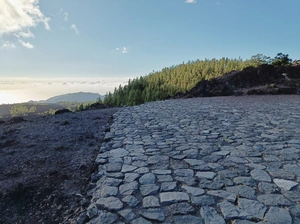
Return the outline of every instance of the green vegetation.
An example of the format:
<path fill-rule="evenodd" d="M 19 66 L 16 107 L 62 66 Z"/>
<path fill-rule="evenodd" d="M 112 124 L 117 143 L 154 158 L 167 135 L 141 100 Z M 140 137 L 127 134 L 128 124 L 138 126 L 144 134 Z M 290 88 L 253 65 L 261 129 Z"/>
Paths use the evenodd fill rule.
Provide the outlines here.
<path fill-rule="evenodd" d="M 23 116 L 27 116 L 29 111 L 26 105 L 20 104 L 16 104 L 12 106 L 10 110 L 11 117 L 12 116 L 18 116 L 22 115 Z"/>
<path fill-rule="evenodd" d="M 275 66 L 289 65 L 292 60 L 288 58 L 287 54 L 278 53 L 276 57 L 273 59 L 262 54 L 253 55 L 249 60 L 223 58 L 221 59 L 210 59 L 191 61 L 174 66 L 164 68 L 160 71 L 154 71 L 146 76 L 142 76 L 128 81 L 128 85 L 122 86 L 121 85 L 115 89 L 113 93 L 110 92 L 106 94 L 103 102 L 111 106 L 138 105 L 146 102 L 166 99 L 168 97 L 180 92 L 184 93 L 190 90 L 200 81 L 219 77 L 231 71 L 235 70 L 239 71 L 247 67 L 252 66 L 256 67 L 262 64 L 271 64 Z"/>

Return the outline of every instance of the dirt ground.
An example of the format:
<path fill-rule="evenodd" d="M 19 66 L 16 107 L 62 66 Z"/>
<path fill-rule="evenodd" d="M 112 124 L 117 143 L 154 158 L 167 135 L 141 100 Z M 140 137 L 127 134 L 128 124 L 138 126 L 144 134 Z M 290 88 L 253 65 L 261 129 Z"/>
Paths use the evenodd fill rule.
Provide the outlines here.
<path fill-rule="evenodd" d="M 112 115 L 117 111 L 116 107 L 111 109 L 95 110 L 41 117 L 31 118 L 21 122 L 17 120 L 0 124 L 0 224 L 24 223 L 28 224 L 45 223 L 75 223 L 77 214 L 79 214 L 81 209 L 88 205 L 88 198 L 85 197 L 90 181 L 91 175 L 96 169 L 94 162 L 96 156 L 99 151 L 105 133 L 109 128 L 109 124 L 112 120 Z"/>

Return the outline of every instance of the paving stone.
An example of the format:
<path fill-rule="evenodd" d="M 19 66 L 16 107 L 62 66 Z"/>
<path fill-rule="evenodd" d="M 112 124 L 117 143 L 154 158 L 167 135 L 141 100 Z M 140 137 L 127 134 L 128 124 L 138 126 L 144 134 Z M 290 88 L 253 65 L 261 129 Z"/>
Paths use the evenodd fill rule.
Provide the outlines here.
<path fill-rule="evenodd" d="M 197 206 L 206 206 L 204 205 L 208 206 L 213 205 L 216 203 L 213 197 L 212 196 L 204 195 L 203 196 L 191 197 L 191 199 L 192 203 L 196 205 Z"/>
<path fill-rule="evenodd" d="M 290 190 L 294 187 L 298 185 L 299 183 L 292 181 L 282 179 L 278 179 L 276 178 L 272 180 L 274 181 L 274 183 L 279 187 L 283 189 L 288 191 Z"/>
<path fill-rule="evenodd" d="M 200 210 L 200 213 L 203 218 L 205 223 L 214 224 L 226 224 L 225 221 L 217 212 L 213 207 L 203 206 L 202 206 Z"/>
<path fill-rule="evenodd" d="M 151 173 L 149 173 L 142 175 L 139 179 L 139 183 L 142 184 L 154 184 L 156 179 L 155 175 Z"/>
<path fill-rule="evenodd" d="M 204 194 L 205 192 L 203 189 L 199 188 L 186 186 L 182 186 L 183 189 L 189 194 L 194 196 L 198 196 Z"/>
<path fill-rule="evenodd" d="M 258 185 L 259 192 L 260 191 L 262 192 L 260 193 L 267 194 L 278 193 L 280 191 L 278 187 L 275 184 L 271 183 L 264 182 L 260 182 Z"/>
<path fill-rule="evenodd" d="M 140 201 L 135 197 L 131 195 L 127 195 L 129 196 L 125 196 L 122 200 L 123 202 L 127 204 L 131 207 L 134 207 L 139 204 Z"/>
<path fill-rule="evenodd" d="M 270 208 L 265 217 L 266 221 L 271 223 L 282 224 L 290 224 L 292 223 L 292 219 L 289 213 L 286 209 L 282 208 L 274 207 L 270 207 Z"/>
<path fill-rule="evenodd" d="M 206 162 L 202 160 L 194 159 L 184 159 L 184 161 L 188 163 L 188 164 L 192 166 L 201 165 L 205 164 Z"/>
<path fill-rule="evenodd" d="M 259 195 L 257 198 L 258 201 L 266 205 L 277 206 L 283 206 L 292 205 L 292 202 L 285 198 L 283 195 L 279 194 L 265 194 L 263 195 Z"/>
<path fill-rule="evenodd" d="M 246 217 L 246 213 L 241 210 L 235 206 L 231 203 L 227 201 L 223 201 L 223 202 L 217 204 L 217 205 L 220 209 L 222 213 L 225 220 L 230 220 L 236 218 L 244 218 Z"/>
<path fill-rule="evenodd" d="M 152 156 L 148 157 L 148 158 L 147 162 L 149 165 L 158 163 L 160 161 L 160 157 L 155 155 L 156 156 Z"/>
<path fill-rule="evenodd" d="M 286 179 L 290 180 L 294 180 L 296 176 L 296 175 L 291 172 L 288 171 L 283 169 L 272 168 L 268 168 L 268 172 L 270 173 L 273 178 Z"/>
<path fill-rule="evenodd" d="M 185 202 L 181 202 L 183 203 L 178 203 L 170 205 L 169 208 L 170 212 L 173 214 L 179 214 L 183 215 L 187 214 L 192 213 L 195 211 L 194 207 L 192 207 L 189 203 Z"/>
<path fill-rule="evenodd" d="M 265 155 L 267 154 L 263 155 L 263 159 L 268 162 L 279 162 L 280 160 L 277 156 L 273 155 Z"/>
<path fill-rule="evenodd" d="M 134 182 L 123 184 L 119 186 L 119 191 L 121 195 L 130 195 L 135 192 L 138 188 L 138 183 L 139 182 L 135 181 Z"/>
<path fill-rule="evenodd" d="M 300 202 L 300 194 L 299 190 L 295 191 L 297 190 L 288 191 L 282 190 L 281 192 L 284 196 L 285 197 L 291 201 L 299 203 L 297 202 Z"/>
<path fill-rule="evenodd" d="M 226 187 L 226 190 L 230 192 L 234 193 L 242 197 L 244 197 L 250 199 L 256 199 L 256 193 L 254 189 L 250 187 L 246 186 L 233 186 L 231 187 Z"/>
<path fill-rule="evenodd" d="M 220 190 L 217 190 L 213 191 L 207 191 L 207 194 L 210 195 L 218 197 L 223 198 L 230 202 L 235 202 L 236 198 L 236 194 L 235 193 L 227 192 L 229 191 Z"/>
<path fill-rule="evenodd" d="M 125 182 L 129 183 L 134 181 L 141 176 L 139 175 L 141 174 L 135 173 L 126 173 L 124 178 L 124 182 Z"/>
<path fill-rule="evenodd" d="M 171 174 L 172 171 L 170 170 L 152 170 L 153 175 L 154 174 L 163 175 Z"/>
<path fill-rule="evenodd" d="M 100 211 L 97 217 L 93 219 L 88 223 L 91 224 L 96 224 L 100 223 L 113 224 L 118 218 L 118 216 L 117 215 L 110 212 L 102 211 Z"/>
<path fill-rule="evenodd" d="M 86 213 L 92 223 L 178 223 L 226 223 L 245 224 L 258 223 L 262 224 L 281 223 L 300 223 L 300 188 L 299 184 L 300 174 L 300 142 L 298 134 L 300 130 L 298 121 L 300 117 L 295 112 L 298 104 L 289 103 L 288 97 L 283 107 L 278 111 L 278 96 L 260 96 L 259 99 L 266 97 L 267 101 L 259 104 L 256 97 L 242 98 L 199 98 L 153 102 L 133 107 L 123 107 L 114 115 L 115 119 L 96 159 L 98 167 L 97 177 L 88 189 L 94 204 L 89 206 Z M 102 200 L 121 197 L 124 204 L 123 208 L 105 206 Z M 95 204 L 98 199 L 102 203 L 99 210 Z M 101 209 L 113 210 L 115 214 L 107 212 Z M 122 218 L 119 221 L 113 217 Z"/>
<path fill-rule="evenodd" d="M 136 219 L 131 222 L 131 224 L 151 224 L 151 222 L 146 220 L 147 219 L 145 219 L 141 217 L 140 217 Z"/>
<path fill-rule="evenodd" d="M 123 159 L 124 164 L 130 165 L 132 162 L 132 158 L 129 156 L 125 156 Z"/>
<path fill-rule="evenodd" d="M 260 181 L 271 182 L 271 178 L 268 173 L 260 169 L 255 169 L 251 171 L 250 174 L 254 180 L 255 179 L 256 181 Z"/>
<path fill-rule="evenodd" d="M 137 160 L 137 161 L 132 162 L 132 165 L 140 168 L 145 167 L 148 165 L 147 163 L 141 160 Z"/>
<path fill-rule="evenodd" d="M 295 205 L 294 205 L 289 208 L 289 210 L 291 213 L 292 214 L 295 216 L 296 216 L 300 218 L 300 204 L 299 203 Z"/>
<path fill-rule="evenodd" d="M 144 198 L 143 201 L 143 208 L 149 208 L 158 207 L 160 206 L 159 199 L 157 197 L 153 196 L 148 196 Z"/>
<path fill-rule="evenodd" d="M 226 156 L 230 154 L 230 151 L 223 150 L 225 146 L 221 147 L 221 149 L 223 151 L 220 151 L 212 153 L 214 155 Z"/>
<path fill-rule="evenodd" d="M 149 173 L 149 168 L 145 167 L 141 167 L 137 169 L 133 172 L 141 174 Z"/>
<path fill-rule="evenodd" d="M 208 189 L 212 189 L 217 190 L 223 188 L 223 186 L 226 184 L 222 181 L 218 180 L 213 180 L 213 181 L 206 179 L 201 179 L 199 183 L 199 188 Z"/>
<path fill-rule="evenodd" d="M 267 208 L 266 207 L 264 204 L 257 202 L 259 201 L 245 199 L 243 198 L 239 198 L 238 201 L 238 206 L 241 210 L 245 212 L 248 219 L 255 219 L 253 218 L 263 219 L 265 213 Z"/>
<path fill-rule="evenodd" d="M 146 184 L 144 185 L 140 185 L 140 191 L 143 196 L 151 195 L 152 194 L 156 194 L 158 192 L 159 188 L 160 187 L 155 184 Z"/>
<path fill-rule="evenodd" d="M 157 179 L 157 182 L 169 182 L 173 181 L 173 177 L 170 175 L 156 175 Z"/>
<path fill-rule="evenodd" d="M 266 168 L 267 167 L 261 164 L 249 163 L 247 164 L 245 164 L 245 165 L 255 169 L 261 169 L 262 170 Z"/>
<path fill-rule="evenodd" d="M 166 218 L 165 217 L 163 209 L 159 208 L 150 208 L 148 209 L 143 209 L 140 213 L 142 216 L 151 220 L 158 221 L 162 221 Z"/>
<path fill-rule="evenodd" d="M 103 185 L 113 186 L 117 187 L 118 186 L 122 183 L 122 180 L 114 178 L 109 178 L 105 177 L 103 181 Z"/>
<path fill-rule="evenodd" d="M 173 203 L 187 201 L 189 200 L 189 195 L 187 193 L 181 192 L 162 192 L 164 193 L 160 193 L 159 195 L 161 203 Z"/>
<path fill-rule="evenodd" d="M 237 184 L 241 184 L 251 187 L 255 187 L 256 185 L 256 183 L 254 179 L 250 177 L 241 177 L 243 176 L 234 178 L 235 179 L 233 181 Z"/>
<path fill-rule="evenodd" d="M 111 150 L 109 153 L 109 156 L 112 157 L 123 157 L 127 155 L 128 155 L 128 151 L 122 148 L 118 148 L 118 149 Z"/>
<path fill-rule="evenodd" d="M 218 174 L 223 177 L 228 178 L 233 178 L 239 176 L 238 172 L 235 170 L 230 170 L 226 169 L 226 170 L 219 171 Z"/>
<path fill-rule="evenodd" d="M 106 165 L 106 171 L 109 172 L 117 172 L 121 171 L 122 167 L 123 164 L 121 163 L 117 163 L 111 162 L 107 164 Z"/>
<path fill-rule="evenodd" d="M 177 185 L 176 182 L 165 182 L 161 183 L 160 191 L 162 192 L 173 191 L 177 189 Z"/>
<path fill-rule="evenodd" d="M 122 172 L 130 172 L 135 170 L 136 169 L 138 168 L 136 167 L 131 165 L 123 164 L 121 171 Z"/>
<path fill-rule="evenodd" d="M 214 178 L 216 175 L 216 173 L 212 172 L 197 172 L 196 175 L 198 178 L 215 179 Z"/>
<path fill-rule="evenodd" d="M 174 171 L 174 175 L 184 177 L 193 177 L 194 175 L 194 171 L 191 169 L 175 169 Z"/>
<path fill-rule="evenodd" d="M 194 186 L 198 183 L 197 182 L 196 178 L 192 177 L 185 177 L 179 176 L 175 176 L 175 180 L 180 181 L 178 182 L 182 182 L 182 184 L 190 186 Z"/>
<path fill-rule="evenodd" d="M 118 198 L 114 197 L 109 197 L 105 198 L 101 198 L 96 201 L 96 204 L 98 208 L 103 209 L 103 208 L 109 210 L 113 211 L 117 211 L 123 208 L 123 204 Z"/>
<path fill-rule="evenodd" d="M 207 166 L 213 170 L 215 171 L 219 171 L 224 169 L 224 167 L 217 163 L 207 163 Z"/>
<path fill-rule="evenodd" d="M 174 216 L 174 223 L 177 224 L 187 224 L 187 223 L 191 224 L 195 223 L 200 224 L 204 224 L 204 219 L 197 216 L 187 215 L 183 215 L 181 216 Z"/>
<path fill-rule="evenodd" d="M 249 162 L 248 160 L 235 156 L 230 156 L 227 158 L 230 162 L 231 161 L 238 164 L 240 163 L 241 164 L 245 164 Z"/>
<path fill-rule="evenodd" d="M 122 210 L 118 212 L 126 221 L 130 221 L 136 218 L 136 216 L 132 211 L 132 209 L 125 209 L 123 210 Z"/>
<path fill-rule="evenodd" d="M 87 209 L 87 215 L 89 219 L 91 219 L 97 216 L 98 216 L 98 209 L 95 203 L 93 203 L 89 205 Z"/>
<path fill-rule="evenodd" d="M 118 189 L 117 187 L 113 187 L 105 185 L 104 185 L 101 191 L 101 197 L 103 198 L 116 195 L 118 194 Z"/>

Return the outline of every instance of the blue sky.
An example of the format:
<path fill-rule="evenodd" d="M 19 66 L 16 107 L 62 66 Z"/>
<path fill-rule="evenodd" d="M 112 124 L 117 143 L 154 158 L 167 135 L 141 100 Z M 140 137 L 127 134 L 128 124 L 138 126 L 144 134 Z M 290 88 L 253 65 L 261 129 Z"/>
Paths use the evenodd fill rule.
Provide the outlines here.
<path fill-rule="evenodd" d="M 255 54 L 260 53 L 273 57 L 279 52 L 285 53 L 295 60 L 300 58 L 298 45 L 300 37 L 299 23 L 300 19 L 300 0 L 294 0 L 195 0 L 71 0 L 0 0 L 0 77 L 62 78 L 67 77 L 81 78 L 132 77 L 145 75 L 154 70 L 158 70 L 190 60 L 227 57 L 232 58 L 249 58 Z"/>

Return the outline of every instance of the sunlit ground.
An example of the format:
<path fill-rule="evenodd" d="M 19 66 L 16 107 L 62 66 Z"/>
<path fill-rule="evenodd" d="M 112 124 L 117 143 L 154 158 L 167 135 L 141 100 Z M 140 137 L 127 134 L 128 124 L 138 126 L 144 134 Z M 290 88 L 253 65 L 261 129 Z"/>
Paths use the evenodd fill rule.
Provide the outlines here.
<path fill-rule="evenodd" d="M 101 79 L 78 79 L 80 78 L 74 79 L 11 79 L 7 78 L 0 80 L 0 104 L 10 104 L 14 103 L 27 102 L 31 100 L 37 101 L 40 100 L 45 100 L 51 97 L 68 93 L 85 92 L 100 93 L 98 94 L 105 95 L 109 91 L 113 91 L 115 87 L 117 87 L 121 84 L 122 86 L 128 83 L 129 78 L 120 78 L 122 79 L 115 78 L 107 79 L 109 78 Z"/>

